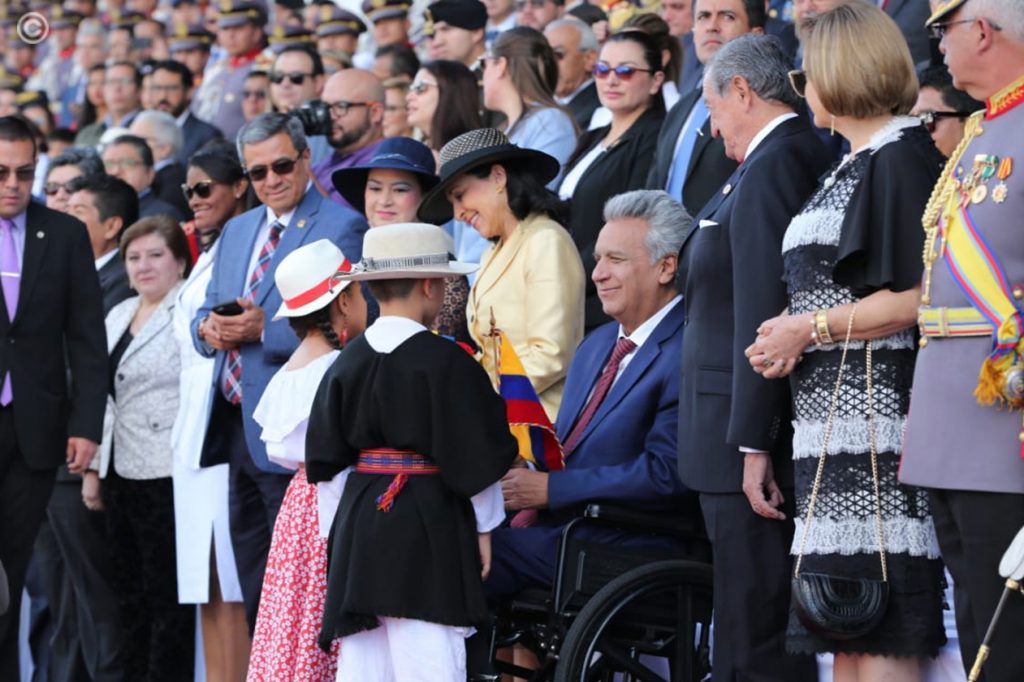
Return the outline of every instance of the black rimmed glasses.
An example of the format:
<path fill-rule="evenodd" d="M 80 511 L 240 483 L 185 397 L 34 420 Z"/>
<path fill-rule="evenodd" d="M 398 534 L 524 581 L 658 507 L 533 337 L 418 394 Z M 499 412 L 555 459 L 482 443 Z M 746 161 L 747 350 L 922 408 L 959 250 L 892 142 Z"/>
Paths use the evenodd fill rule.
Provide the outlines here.
<path fill-rule="evenodd" d="M 942 40 L 951 27 L 961 24 L 967 24 L 982 20 L 987 22 L 994 31 L 1002 31 L 1001 26 L 984 17 L 972 17 L 959 20 L 944 22 L 937 22 L 932 24 L 928 27 L 932 38 L 936 40 Z"/>
<path fill-rule="evenodd" d="M 268 166 L 256 166 L 246 170 L 246 175 L 254 182 L 260 182 L 266 179 L 270 171 L 279 176 L 284 176 L 289 175 L 294 172 L 296 164 L 301 157 L 301 154 L 294 159 L 285 158 L 276 160 Z"/>
<path fill-rule="evenodd" d="M 917 116 L 926 127 L 929 133 L 934 133 L 939 121 L 944 118 L 954 118 L 962 120 L 970 116 L 972 112 L 952 111 L 929 111 L 921 111 Z"/>
<path fill-rule="evenodd" d="M 331 114 L 337 117 L 342 117 L 346 115 L 352 107 L 369 107 L 378 103 L 373 101 L 361 102 L 338 101 L 336 102 L 325 102 Z"/>
<path fill-rule="evenodd" d="M 204 199 L 208 199 L 212 194 L 213 188 L 217 183 L 210 181 L 200 181 L 191 186 L 182 183 L 181 188 L 187 201 L 189 201 L 195 196 Z"/>
<path fill-rule="evenodd" d="M 594 77 L 598 79 L 606 79 L 611 73 L 615 73 L 618 78 L 623 81 L 629 81 L 638 72 L 653 73 L 653 70 L 626 65 L 622 65 L 614 67 L 603 63 L 596 63 L 592 70 Z"/>
<path fill-rule="evenodd" d="M 789 81 L 792 88 L 799 97 L 805 98 L 807 82 L 806 73 L 802 70 L 790 70 L 788 74 Z"/>

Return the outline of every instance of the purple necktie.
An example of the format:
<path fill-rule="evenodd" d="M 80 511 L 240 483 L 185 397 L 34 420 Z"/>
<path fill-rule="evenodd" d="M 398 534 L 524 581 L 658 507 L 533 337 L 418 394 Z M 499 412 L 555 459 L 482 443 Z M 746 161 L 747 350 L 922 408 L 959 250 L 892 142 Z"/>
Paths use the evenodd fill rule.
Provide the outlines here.
<path fill-rule="evenodd" d="M 13 321 L 18 301 L 20 284 L 21 268 L 17 254 L 13 231 L 15 225 L 9 220 L 0 218 L 0 279 L 9 320 Z M 0 392 L 0 406 L 5 406 L 11 403 L 13 396 L 10 373 L 6 372 Z"/>

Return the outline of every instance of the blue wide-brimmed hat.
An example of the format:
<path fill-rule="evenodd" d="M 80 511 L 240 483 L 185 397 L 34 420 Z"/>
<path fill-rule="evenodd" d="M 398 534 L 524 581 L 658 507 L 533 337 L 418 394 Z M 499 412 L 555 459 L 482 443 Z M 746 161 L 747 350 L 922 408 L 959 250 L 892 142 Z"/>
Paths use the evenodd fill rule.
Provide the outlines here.
<path fill-rule="evenodd" d="M 420 183 L 421 191 L 425 194 L 438 183 L 439 179 L 435 171 L 436 163 L 432 152 L 427 146 L 411 138 L 405 137 L 385 138 L 378 146 L 369 162 L 363 165 L 340 169 L 332 173 L 332 183 L 339 193 L 359 212 L 365 212 L 364 192 L 370 169 L 389 169 L 409 172 L 416 175 Z"/>

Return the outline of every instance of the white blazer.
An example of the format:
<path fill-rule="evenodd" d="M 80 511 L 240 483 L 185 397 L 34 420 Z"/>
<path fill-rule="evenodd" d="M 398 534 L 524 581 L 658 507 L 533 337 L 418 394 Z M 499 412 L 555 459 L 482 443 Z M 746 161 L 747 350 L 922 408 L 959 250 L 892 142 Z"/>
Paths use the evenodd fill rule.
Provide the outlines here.
<path fill-rule="evenodd" d="M 173 333 L 172 321 L 179 283 L 165 297 L 127 348 L 114 372 L 116 399 L 108 398 L 107 416 L 99 466 L 100 476 L 106 476 L 114 447 L 114 466 L 117 473 L 126 479 L 143 480 L 170 477 L 172 472 L 171 428 L 178 413 L 180 360 L 178 346 Z M 108 353 L 112 351 L 129 326 L 141 302 L 139 297 L 132 297 L 115 306 L 106 317 Z"/>

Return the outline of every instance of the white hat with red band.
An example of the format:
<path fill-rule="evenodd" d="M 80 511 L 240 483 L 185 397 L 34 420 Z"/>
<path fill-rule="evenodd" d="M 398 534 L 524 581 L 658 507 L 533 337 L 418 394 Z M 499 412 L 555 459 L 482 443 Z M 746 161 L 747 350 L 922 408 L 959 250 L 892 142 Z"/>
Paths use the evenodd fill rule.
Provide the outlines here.
<path fill-rule="evenodd" d="M 339 277 L 350 272 L 353 266 L 336 245 L 326 239 L 322 239 L 297 249 L 283 258 L 275 273 L 275 281 L 282 298 L 282 304 L 273 319 L 288 317 L 302 317 L 325 307 L 349 285 L 349 281 L 341 281 Z"/>

